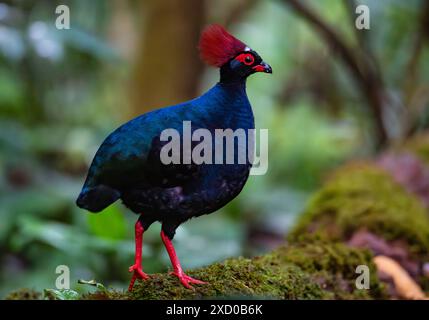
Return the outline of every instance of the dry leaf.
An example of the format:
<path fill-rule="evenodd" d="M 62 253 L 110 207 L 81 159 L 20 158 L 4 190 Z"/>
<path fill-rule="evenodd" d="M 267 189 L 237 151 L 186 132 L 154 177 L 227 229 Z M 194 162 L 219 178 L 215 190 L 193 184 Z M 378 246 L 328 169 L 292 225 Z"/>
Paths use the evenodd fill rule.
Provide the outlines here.
<path fill-rule="evenodd" d="M 428 299 L 420 287 L 409 275 L 396 261 L 388 257 L 380 255 L 374 258 L 374 262 L 376 265 L 378 270 L 388 275 L 392 278 L 397 292 L 399 296 L 406 299 L 421 300 L 423 299 L 426 300 Z"/>

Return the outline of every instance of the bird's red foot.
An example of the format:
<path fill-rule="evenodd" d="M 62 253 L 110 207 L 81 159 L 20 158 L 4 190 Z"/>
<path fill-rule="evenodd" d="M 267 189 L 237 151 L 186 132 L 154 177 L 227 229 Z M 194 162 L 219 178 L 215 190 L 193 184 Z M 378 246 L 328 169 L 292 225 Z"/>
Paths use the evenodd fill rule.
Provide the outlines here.
<path fill-rule="evenodd" d="M 141 267 L 135 264 L 129 267 L 129 272 L 134 272 L 134 274 L 136 274 L 138 278 L 145 280 L 147 280 L 149 277 L 150 276 L 143 272 Z"/>
<path fill-rule="evenodd" d="M 183 286 L 184 286 L 189 289 L 193 289 L 193 288 L 190 284 L 190 283 L 195 284 L 206 284 L 208 283 L 197 279 L 195 279 L 183 273 L 171 272 L 170 274 L 174 275 L 179 278 L 179 279 Z"/>
<path fill-rule="evenodd" d="M 128 291 L 132 291 L 134 284 L 137 278 L 144 280 L 145 280 L 149 279 L 149 275 L 143 272 L 141 266 L 139 266 L 136 264 L 133 265 L 129 267 L 129 272 L 134 272 L 129 286 Z"/>

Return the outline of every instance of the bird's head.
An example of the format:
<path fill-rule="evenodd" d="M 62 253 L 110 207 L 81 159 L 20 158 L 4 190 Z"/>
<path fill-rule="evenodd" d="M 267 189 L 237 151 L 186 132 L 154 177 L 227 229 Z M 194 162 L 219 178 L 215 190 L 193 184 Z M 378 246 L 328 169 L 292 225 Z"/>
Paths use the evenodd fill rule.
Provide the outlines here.
<path fill-rule="evenodd" d="M 253 50 L 248 46 L 230 34 L 220 25 L 214 24 L 205 28 L 201 35 L 199 46 L 201 58 L 208 64 L 220 68 L 221 76 L 221 82 L 233 82 L 245 79 L 250 75 L 257 72 L 272 73 L 272 68 Z"/>

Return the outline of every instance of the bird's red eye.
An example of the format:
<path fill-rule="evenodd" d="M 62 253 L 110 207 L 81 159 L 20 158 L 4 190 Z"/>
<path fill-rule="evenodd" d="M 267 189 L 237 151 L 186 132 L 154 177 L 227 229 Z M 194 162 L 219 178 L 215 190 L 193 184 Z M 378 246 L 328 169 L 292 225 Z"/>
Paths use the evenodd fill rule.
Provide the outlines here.
<path fill-rule="evenodd" d="M 243 54 L 238 55 L 235 59 L 246 65 L 252 65 L 254 62 L 254 58 L 252 54 L 245 53 L 241 53 Z"/>

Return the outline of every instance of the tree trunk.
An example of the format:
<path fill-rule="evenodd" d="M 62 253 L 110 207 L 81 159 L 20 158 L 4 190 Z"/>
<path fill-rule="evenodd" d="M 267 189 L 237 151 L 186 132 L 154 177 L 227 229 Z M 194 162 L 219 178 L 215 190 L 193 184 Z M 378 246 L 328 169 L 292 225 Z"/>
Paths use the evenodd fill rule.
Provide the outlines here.
<path fill-rule="evenodd" d="M 131 90 L 132 115 L 138 115 L 153 109 L 182 102 L 192 98 L 198 94 L 198 86 L 202 70 L 202 64 L 199 59 L 197 49 L 200 31 L 203 25 L 205 16 L 204 1 L 198 0 L 189 0 L 185 1 L 175 0 L 166 0 L 162 1 L 148 0 L 138 6 L 142 13 L 143 19 L 139 25 L 142 36 L 141 42 L 137 46 L 136 58 L 130 86 Z"/>

